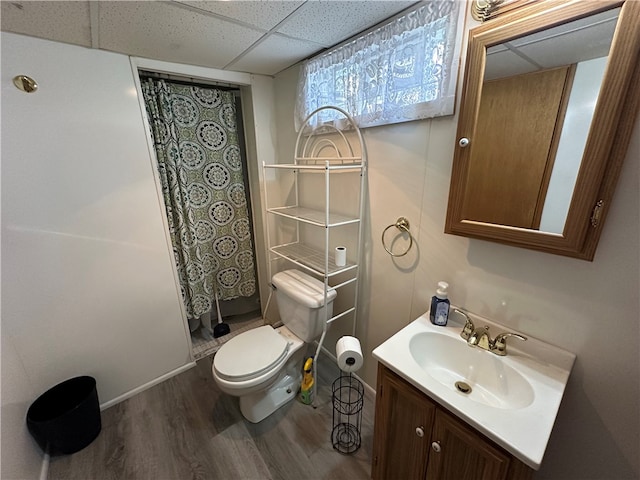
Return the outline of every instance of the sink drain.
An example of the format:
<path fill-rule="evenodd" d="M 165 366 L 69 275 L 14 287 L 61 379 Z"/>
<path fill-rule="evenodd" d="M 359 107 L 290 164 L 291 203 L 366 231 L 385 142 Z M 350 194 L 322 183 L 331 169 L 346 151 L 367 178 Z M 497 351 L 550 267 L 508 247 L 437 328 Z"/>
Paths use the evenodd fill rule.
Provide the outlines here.
<path fill-rule="evenodd" d="M 467 383 L 460 381 L 458 381 L 454 383 L 457 389 L 457 390 L 465 394 L 467 394 L 471 393 L 472 389 Z"/>

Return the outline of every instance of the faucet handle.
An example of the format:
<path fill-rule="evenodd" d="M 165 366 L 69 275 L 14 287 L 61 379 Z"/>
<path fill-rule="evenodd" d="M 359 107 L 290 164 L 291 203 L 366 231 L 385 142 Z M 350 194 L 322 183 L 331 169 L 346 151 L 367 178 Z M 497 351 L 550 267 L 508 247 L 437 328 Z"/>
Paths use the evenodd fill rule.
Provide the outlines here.
<path fill-rule="evenodd" d="M 528 338 L 519 334 L 509 332 L 505 332 L 497 335 L 494 340 L 492 346 L 491 350 L 496 354 L 500 356 L 506 356 L 507 353 L 506 348 L 506 339 L 509 337 L 514 337 L 525 342 Z"/>
<path fill-rule="evenodd" d="M 458 309 L 454 309 L 454 313 L 455 312 L 461 315 L 465 318 L 466 322 L 460 334 L 460 336 L 467 341 L 475 329 L 475 327 L 473 323 L 467 314 L 463 311 Z"/>

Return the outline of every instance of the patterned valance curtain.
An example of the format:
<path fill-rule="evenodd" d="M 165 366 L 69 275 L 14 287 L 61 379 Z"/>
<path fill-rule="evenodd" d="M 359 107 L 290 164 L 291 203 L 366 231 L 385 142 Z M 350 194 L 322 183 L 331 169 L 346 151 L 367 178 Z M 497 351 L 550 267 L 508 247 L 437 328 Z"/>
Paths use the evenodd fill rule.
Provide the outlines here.
<path fill-rule="evenodd" d="M 307 61 L 301 68 L 295 115 L 296 129 L 300 128 L 305 118 L 317 108 L 330 105 L 340 107 L 349 113 L 361 127 L 380 125 L 453 114 L 458 70 L 462 39 L 465 3 L 458 0 L 432 0 L 374 30 Z M 313 116 L 314 126 L 324 122 L 336 120 L 335 112 L 328 110 Z"/>
<path fill-rule="evenodd" d="M 188 318 L 194 318 L 211 311 L 216 291 L 221 300 L 254 295 L 256 286 L 253 247 L 237 130 L 235 101 L 232 93 L 212 88 L 204 88 L 147 78 L 142 83 L 142 90 L 151 126 L 174 255 Z"/>

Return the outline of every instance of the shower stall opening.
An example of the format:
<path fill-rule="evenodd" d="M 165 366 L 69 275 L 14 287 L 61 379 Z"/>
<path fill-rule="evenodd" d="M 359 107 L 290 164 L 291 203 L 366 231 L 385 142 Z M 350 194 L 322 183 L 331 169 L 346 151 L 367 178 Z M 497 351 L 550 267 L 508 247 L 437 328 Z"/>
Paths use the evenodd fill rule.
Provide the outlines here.
<path fill-rule="evenodd" d="M 233 86 L 202 83 L 170 75 L 138 70 L 156 158 L 156 165 L 175 262 L 175 272 L 181 293 L 192 342 L 192 351 L 196 360 L 214 353 L 225 342 L 239 333 L 263 324 L 257 278 L 255 248 L 242 116 L 240 89 Z M 214 329 L 220 322 L 229 325 L 230 332 L 226 329 Z"/>

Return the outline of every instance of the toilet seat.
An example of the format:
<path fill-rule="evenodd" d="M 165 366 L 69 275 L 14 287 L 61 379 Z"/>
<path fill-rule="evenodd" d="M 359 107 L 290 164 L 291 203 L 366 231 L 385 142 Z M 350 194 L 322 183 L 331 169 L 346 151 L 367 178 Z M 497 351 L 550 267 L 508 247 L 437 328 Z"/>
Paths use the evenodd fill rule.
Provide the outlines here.
<path fill-rule="evenodd" d="M 269 325 L 265 325 L 240 334 L 227 342 L 214 356 L 213 366 L 217 375 L 223 379 L 236 382 L 249 380 L 257 377 L 272 369 L 286 360 L 290 345 L 289 341 Z"/>

